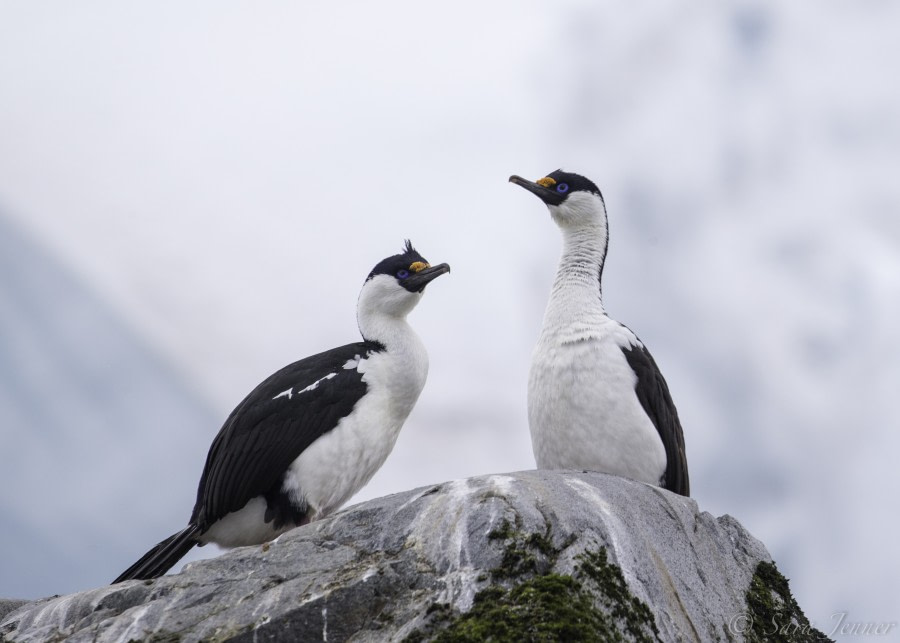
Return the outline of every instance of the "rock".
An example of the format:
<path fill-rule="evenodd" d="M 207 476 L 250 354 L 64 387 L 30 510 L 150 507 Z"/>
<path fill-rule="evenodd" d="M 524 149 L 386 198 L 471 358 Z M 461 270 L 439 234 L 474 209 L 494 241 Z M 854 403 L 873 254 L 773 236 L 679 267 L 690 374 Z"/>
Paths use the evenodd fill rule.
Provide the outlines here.
<path fill-rule="evenodd" d="M 0 621 L 2 621 L 6 615 L 24 605 L 28 603 L 29 601 L 18 599 L 0 599 Z"/>
<path fill-rule="evenodd" d="M 818 636 L 795 604 L 764 546 L 729 516 L 717 518 L 698 510 L 695 501 L 636 482 L 597 473 L 531 471 L 448 482 L 367 502 L 286 534 L 272 544 L 237 549 L 222 556 L 188 565 L 182 573 L 151 581 L 133 581 L 24 605 L 5 618 L 0 633 L 14 642 L 65 638 L 70 641 L 180 640 L 187 641 L 479 641 L 491 636 L 496 640 L 603 640 L 616 635 L 634 641 L 717 640 L 763 639 L 774 622 L 798 635 Z"/>

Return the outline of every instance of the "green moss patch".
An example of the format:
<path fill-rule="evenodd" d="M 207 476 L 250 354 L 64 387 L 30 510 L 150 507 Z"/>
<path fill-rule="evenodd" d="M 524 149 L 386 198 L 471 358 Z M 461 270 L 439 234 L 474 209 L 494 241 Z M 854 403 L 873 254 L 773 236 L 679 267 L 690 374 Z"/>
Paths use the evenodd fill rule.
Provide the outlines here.
<path fill-rule="evenodd" d="M 777 641 L 781 642 L 818 643 L 832 640 L 819 630 L 813 627 L 800 608 L 790 591 L 788 580 L 778 570 L 774 563 L 762 561 L 757 566 L 746 596 L 748 610 L 747 627 L 744 636 L 749 643 Z"/>
<path fill-rule="evenodd" d="M 588 551 L 577 557 L 580 562 L 577 574 L 589 578 L 599 590 L 598 596 L 602 604 L 617 621 L 623 625 L 633 641 L 651 641 L 658 638 L 659 634 L 653 614 L 648 605 L 632 594 L 628 588 L 620 568 L 608 562 L 606 548 L 595 551 Z M 648 635 L 648 629 L 652 632 L 653 638 Z"/>
<path fill-rule="evenodd" d="M 575 641 L 630 641 L 651 642 L 660 640 L 653 615 L 648 606 L 630 593 L 619 568 L 608 562 L 606 550 L 602 548 L 579 555 L 575 572 L 572 576 L 549 573 L 560 554 L 574 539 L 557 548 L 553 546 L 549 522 L 544 533 L 522 533 L 520 525 L 505 521 L 487 537 L 505 542 L 501 563 L 490 572 L 491 584 L 476 594 L 471 609 L 465 613 L 458 613 L 445 604 L 433 604 L 428 611 L 429 624 L 405 638 L 405 643 L 415 643 L 426 640 L 438 643 L 482 642 Z"/>
<path fill-rule="evenodd" d="M 547 522 L 544 534 L 533 533 L 525 534 L 521 532 L 521 519 L 517 516 L 515 525 L 504 519 L 498 527 L 491 531 L 488 535 L 488 540 L 499 540 L 505 543 L 503 557 L 500 564 L 490 572 L 490 576 L 494 581 L 517 578 L 531 574 L 537 574 L 548 570 L 559 555 L 559 551 L 553 547 L 550 532 L 550 526 Z"/>

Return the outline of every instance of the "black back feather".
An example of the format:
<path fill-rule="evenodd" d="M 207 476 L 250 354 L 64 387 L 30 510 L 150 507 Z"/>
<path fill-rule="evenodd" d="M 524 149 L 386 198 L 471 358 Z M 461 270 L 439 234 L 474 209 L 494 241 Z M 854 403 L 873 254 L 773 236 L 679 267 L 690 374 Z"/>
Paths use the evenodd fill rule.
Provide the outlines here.
<path fill-rule="evenodd" d="M 667 464 L 662 487 L 684 496 L 690 496 L 690 486 L 683 433 L 677 411 L 669 391 L 667 384 L 649 351 L 640 343 L 629 348 L 622 349 L 628 363 L 637 376 L 635 391 L 642 406 L 657 430 L 665 448 Z"/>

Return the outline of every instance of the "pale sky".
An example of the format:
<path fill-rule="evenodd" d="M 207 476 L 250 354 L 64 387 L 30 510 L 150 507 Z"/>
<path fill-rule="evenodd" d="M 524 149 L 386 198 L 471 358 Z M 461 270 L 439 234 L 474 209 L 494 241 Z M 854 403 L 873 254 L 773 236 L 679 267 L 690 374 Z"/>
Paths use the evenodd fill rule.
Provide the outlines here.
<path fill-rule="evenodd" d="M 645 340 L 669 382 L 684 425 L 694 496 L 704 511 L 732 514 L 768 546 L 808 616 L 823 629 L 837 610 L 876 620 L 898 620 L 900 560 L 891 553 L 900 481 L 893 460 L 900 417 L 892 400 L 900 383 L 900 186 L 900 102 L 895 75 L 897 10 L 888 4 L 699 2 L 687 9 L 651 2 L 605 4 L 572 2 L 458 3 L 443 8 L 409 2 L 286 5 L 279 3 L 0 3 L 0 216 L 44 252 L 154 359 L 192 410 L 211 424 L 171 432 L 165 407 L 98 394 L 96 407 L 55 428 L 82 446 L 77 458 L 28 422 L 35 416 L 19 394 L 5 393 L 4 453 L 34 453 L 0 472 L 4 514 L 45 538 L 44 549 L 78 555 L 83 537 L 109 554 L 93 574 L 46 580 L 26 591 L 48 594 L 98 586 L 187 520 L 206 450 L 225 415 L 257 382 L 285 363 L 358 338 L 354 317 L 357 292 L 370 268 L 409 237 L 429 261 L 450 263 L 454 272 L 434 283 L 411 319 L 432 355 L 428 384 L 387 463 L 357 500 L 460 477 L 533 468 L 524 402 L 527 367 L 559 251 L 558 233 L 537 200 L 505 182 L 514 173 L 535 179 L 559 167 L 587 175 L 601 187 L 609 210 L 612 245 L 603 288 L 607 309 Z M 41 339 L 31 358 L 3 366 L 18 388 L 50 391 L 78 387 L 27 367 L 58 349 Z M 50 326 L 87 346 L 122 354 L 65 315 Z M 109 404 L 141 421 L 105 434 L 102 419 Z M 112 380 L 131 377 L 100 365 L 97 372 Z M 17 579 L 4 579 L 3 594 L 16 595 Z M 49 391 L 39 403 L 52 405 L 62 399 Z M 0 346 L 20 341 L 11 329 Z M 9 318 L 29 319 L 21 306 Z"/>

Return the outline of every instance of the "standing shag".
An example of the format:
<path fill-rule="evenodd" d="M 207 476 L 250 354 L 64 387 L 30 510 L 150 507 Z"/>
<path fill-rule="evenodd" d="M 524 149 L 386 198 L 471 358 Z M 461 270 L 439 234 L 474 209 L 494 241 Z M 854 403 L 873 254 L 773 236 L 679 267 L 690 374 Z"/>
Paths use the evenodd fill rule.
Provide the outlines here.
<path fill-rule="evenodd" d="M 608 246 L 608 224 L 604 200 L 596 184 L 583 176 L 558 170 L 535 182 L 513 175 L 509 180 L 540 197 L 563 234 L 564 248 L 543 321 L 543 327 L 532 357 L 528 389 L 528 416 L 535 458 L 539 469 L 586 469 L 614 474 L 656 485 L 688 497 L 689 481 L 683 434 L 678 415 L 665 381 L 649 351 L 631 330 L 607 316 L 602 301 L 600 284 Z"/>
<path fill-rule="evenodd" d="M 289 530 L 332 513 L 368 482 L 390 454 L 399 432 L 424 387 L 428 369 L 427 349 L 405 319 L 422 297 L 425 287 L 435 278 L 451 270 L 447 264 L 432 266 L 407 241 L 403 252 L 378 262 L 364 283 L 357 303 L 357 319 L 363 341 L 335 348 L 288 365 L 263 381 L 233 410 L 211 445 L 199 484 L 196 503 L 187 527 L 158 544 L 114 581 L 159 578 L 196 545 L 212 542 L 227 548 L 264 543 Z"/>

